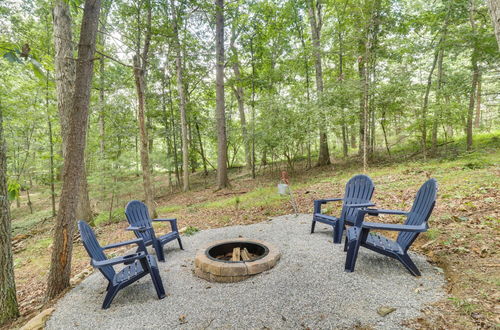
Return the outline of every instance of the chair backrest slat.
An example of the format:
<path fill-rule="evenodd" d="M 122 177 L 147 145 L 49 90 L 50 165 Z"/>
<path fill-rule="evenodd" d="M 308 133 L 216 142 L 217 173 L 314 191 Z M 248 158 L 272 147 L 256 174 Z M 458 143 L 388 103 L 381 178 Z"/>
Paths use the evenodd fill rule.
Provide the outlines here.
<path fill-rule="evenodd" d="M 147 206 L 142 202 L 137 200 L 133 200 L 128 203 L 125 210 L 126 216 L 129 223 L 134 226 L 141 227 L 141 226 L 152 227 L 152 221 L 149 214 Z M 139 238 L 142 238 L 146 242 L 150 241 L 153 237 L 154 233 L 152 229 L 142 232 L 134 231 L 135 235 Z"/>
<path fill-rule="evenodd" d="M 415 225 L 417 226 L 427 222 L 434 207 L 437 196 L 437 181 L 434 179 L 428 179 L 421 187 L 417 193 L 413 205 L 405 222 L 406 225 Z M 398 236 L 397 241 L 400 246 L 406 251 L 417 237 L 419 233 L 417 232 L 401 232 Z"/>
<path fill-rule="evenodd" d="M 98 242 L 96 238 L 95 234 L 91 227 L 84 221 L 79 221 L 78 226 L 82 241 L 85 248 L 90 257 L 96 261 L 100 261 L 107 260 L 102 248 Z M 114 276 L 115 276 L 115 272 L 112 266 L 107 266 L 99 268 L 101 272 L 108 280 L 112 281 Z"/>
<path fill-rule="evenodd" d="M 364 175 L 356 175 L 347 182 L 344 196 L 342 212 L 341 216 L 346 220 L 354 222 L 356 218 L 357 209 L 344 207 L 347 204 L 352 204 L 369 203 L 373 194 L 374 190 L 374 185 L 372 181 L 368 176 Z"/>

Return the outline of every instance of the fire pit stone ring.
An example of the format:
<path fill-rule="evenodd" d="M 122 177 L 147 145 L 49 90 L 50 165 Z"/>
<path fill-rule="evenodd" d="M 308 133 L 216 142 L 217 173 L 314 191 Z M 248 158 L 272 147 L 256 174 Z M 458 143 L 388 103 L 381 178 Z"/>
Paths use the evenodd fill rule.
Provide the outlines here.
<path fill-rule="evenodd" d="M 281 254 L 277 247 L 269 243 L 254 239 L 239 238 L 212 242 L 204 246 L 197 251 L 195 258 L 195 268 L 194 273 L 199 277 L 212 282 L 219 282 L 228 283 L 241 281 L 252 276 L 270 269 L 275 266 L 281 256 Z M 242 252 L 243 256 L 237 261 L 231 256 L 234 249 Z"/>

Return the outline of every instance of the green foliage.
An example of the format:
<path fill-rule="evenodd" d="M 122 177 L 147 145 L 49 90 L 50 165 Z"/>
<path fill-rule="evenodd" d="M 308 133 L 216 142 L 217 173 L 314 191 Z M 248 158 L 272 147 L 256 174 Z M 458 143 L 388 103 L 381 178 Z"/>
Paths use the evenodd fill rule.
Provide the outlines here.
<path fill-rule="evenodd" d="M 8 199 L 9 201 L 13 201 L 19 198 L 20 196 L 21 186 L 18 182 L 14 181 L 12 181 L 8 183 L 7 192 L 8 190 Z"/>
<path fill-rule="evenodd" d="M 117 223 L 125 221 L 125 215 L 123 209 L 119 208 L 112 210 L 111 215 L 109 211 L 100 213 L 97 217 L 94 218 L 93 223 L 96 226 L 101 226 L 113 223 Z"/>
<path fill-rule="evenodd" d="M 187 226 L 183 234 L 186 236 L 191 236 L 200 231 L 199 228 L 198 228 L 194 226 Z"/>

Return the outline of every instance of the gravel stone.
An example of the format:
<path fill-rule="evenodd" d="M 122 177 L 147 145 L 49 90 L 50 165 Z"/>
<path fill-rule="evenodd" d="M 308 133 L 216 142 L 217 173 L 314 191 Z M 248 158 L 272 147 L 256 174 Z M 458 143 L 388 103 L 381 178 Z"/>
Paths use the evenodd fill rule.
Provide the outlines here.
<path fill-rule="evenodd" d="M 158 262 L 167 297 L 158 301 L 150 278 L 146 277 L 120 291 L 107 311 L 101 309 L 107 282 L 99 272 L 95 272 L 63 297 L 56 305 L 56 310 L 47 323 L 47 329 L 136 329 L 140 328 L 189 329 L 261 329 L 265 328 L 276 329 L 302 328 L 321 329 L 329 328 L 346 329 L 356 326 L 368 326 L 378 329 L 401 329 L 403 320 L 417 317 L 424 306 L 445 297 L 443 276 L 420 255 L 411 252 L 412 258 L 423 275 L 419 278 L 412 277 L 398 261 L 361 248 L 354 273 L 344 273 L 345 255 L 342 244 L 332 244 L 332 228 L 317 222 L 316 234 L 310 234 L 311 214 L 281 216 L 269 221 L 251 225 L 226 227 L 202 231 L 183 239 L 185 251 L 178 249 L 177 243 L 168 244 L 166 251 L 166 262 Z M 281 259 L 274 268 L 238 283 L 210 283 L 193 275 L 195 253 L 198 248 L 212 241 L 241 237 L 263 240 L 276 245 L 282 253 Z M 383 318 L 376 311 L 383 306 L 397 309 Z"/>

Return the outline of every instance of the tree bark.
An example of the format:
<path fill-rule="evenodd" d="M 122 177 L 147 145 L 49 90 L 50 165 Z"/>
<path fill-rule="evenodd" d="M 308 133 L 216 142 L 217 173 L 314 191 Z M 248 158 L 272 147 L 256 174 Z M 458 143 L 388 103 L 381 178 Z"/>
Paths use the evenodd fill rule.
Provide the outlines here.
<path fill-rule="evenodd" d="M 149 144 L 148 133 L 145 121 L 145 76 L 147 68 L 147 61 L 151 37 L 151 5 L 148 1 L 147 6 L 147 19 L 144 45 L 142 53 L 141 55 L 137 49 L 137 53 L 134 57 L 134 73 L 137 96 L 138 96 L 138 111 L 137 113 L 140 137 L 140 155 L 143 180 L 143 185 L 145 196 L 145 201 L 151 215 L 156 216 L 156 209 L 154 203 L 154 198 L 151 180 L 151 172 L 149 160 Z"/>
<path fill-rule="evenodd" d="M 55 189 L 54 150 L 53 132 L 52 125 L 52 121 L 50 113 L 49 104 L 49 94 L 50 90 L 49 83 L 49 76 L 47 73 L 46 77 L 45 94 L 45 100 L 46 112 L 48 127 L 49 151 L 50 149 L 49 162 L 50 190 L 51 194 L 51 201 L 52 217 L 56 217 L 56 194 Z M 46 30 L 47 38 L 47 55 L 50 56 L 50 46 L 48 42 L 50 39 L 50 33 L 49 22 L 50 18 L 47 18 L 47 32 Z"/>
<path fill-rule="evenodd" d="M 16 290 L 14 274 L 13 257 L 11 241 L 11 229 L 10 208 L 8 199 L 7 184 L 7 169 L 6 148 L 3 133 L 3 111 L 1 103 L 0 105 L 0 251 L 2 251 L 0 254 L 0 325 L 12 319 L 16 318 L 19 314 L 16 295 Z"/>
<path fill-rule="evenodd" d="M 219 189 L 225 188 L 229 186 L 229 182 L 227 170 L 227 143 L 226 130 L 225 107 L 224 84 L 224 64 L 225 60 L 224 55 L 224 0 L 216 0 L 215 4 L 216 8 L 216 110 L 217 132 L 218 148 L 217 185 Z"/>
<path fill-rule="evenodd" d="M 183 74 L 183 63 L 182 59 L 178 28 L 178 18 L 176 13 L 175 0 L 170 0 L 171 5 L 172 17 L 174 44 L 176 55 L 176 61 L 177 87 L 179 98 L 181 121 L 181 135 L 182 153 L 183 185 L 183 191 L 189 191 L 189 144 L 188 135 L 187 112 L 187 106 L 186 97 Z"/>
<path fill-rule="evenodd" d="M 497 0 L 488 0 L 489 7 L 492 20 L 494 28 L 495 34 L 499 49 L 500 51 L 500 2 Z"/>
<path fill-rule="evenodd" d="M 78 196 L 84 165 L 84 156 L 88 115 L 88 107 L 90 99 L 90 91 L 93 72 L 93 63 L 98 22 L 101 2 L 97 0 L 85 0 L 78 50 L 78 58 L 76 62 L 76 73 L 73 92 L 71 90 L 72 100 L 70 104 L 72 110 L 67 119 L 68 126 L 67 145 L 63 168 L 63 182 L 58 214 L 54 229 L 53 247 L 49 274 L 48 279 L 47 298 L 54 298 L 69 286 L 73 241 L 73 234 L 76 223 L 76 209 L 78 201 Z M 61 18 L 60 12 L 55 10 L 54 17 Z M 59 25 L 61 20 L 55 19 L 55 26 Z M 60 2 L 56 3 L 56 7 L 61 6 Z M 56 39 L 61 36 L 56 33 Z M 69 16 L 67 22 L 71 23 Z M 56 57 L 56 62 L 61 59 Z M 59 1 L 65 6 L 65 2 Z"/>
<path fill-rule="evenodd" d="M 93 217 L 93 213 L 91 208 L 89 195 L 88 190 L 88 185 L 87 181 L 85 159 L 83 162 L 82 177 L 81 182 L 79 186 L 79 190 L 78 194 L 79 198 L 77 206 L 76 215 L 77 220 L 83 220 L 89 223 L 91 222 Z"/>
<path fill-rule="evenodd" d="M 57 0 L 53 11 L 55 54 L 56 90 L 58 97 L 58 109 L 61 127 L 62 145 L 63 158 L 67 157 L 67 151 L 69 127 L 69 121 L 71 116 L 75 80 L 75 65 L 73 55 L 71 20 L 69 5 L 64 0 Z M 92 219 L 92 212 L 87 187 L 86 171 L 81 178 L 86 182 L 79 187 L 78 194 L 77 218 L 84 220 L 88 222 Z"/>
<path fill-rule="evenodd" d="M 308 13 L 311 27 L 311 31 L 313 43 L 315 63 L 317 95 L 318 102 L 321 102 L 323 91 L 323 84 L 321 46 L 320 37 L 322 25 L 321 3 L 316 0 L 308 0 Z M 331 164 L 330 159 L 326 129 L 324 125 L 320 125 L 320 147 L 318 161 L 318 166 Z"/>

